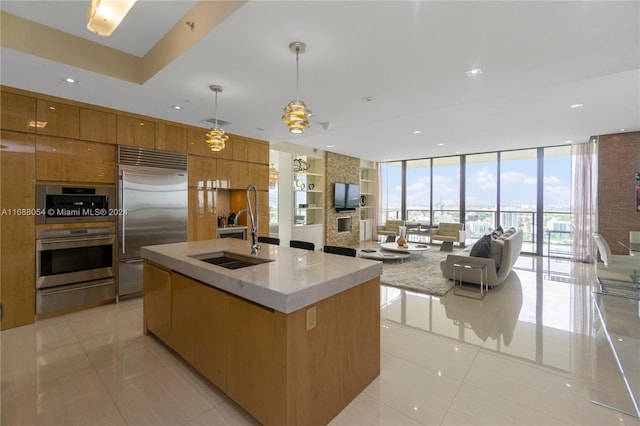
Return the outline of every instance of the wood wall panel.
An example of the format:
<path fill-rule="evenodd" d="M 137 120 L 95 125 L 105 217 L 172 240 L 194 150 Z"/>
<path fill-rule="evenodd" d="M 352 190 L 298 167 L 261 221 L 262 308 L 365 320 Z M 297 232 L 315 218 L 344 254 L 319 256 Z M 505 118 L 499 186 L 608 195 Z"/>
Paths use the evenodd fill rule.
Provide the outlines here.
<path fill-rule="evenodd" d="M 115 185 L 117 181 L 116 147 L 112 145 L 43 136 L 38 136 L 36 140 L 36 180 L 41 181 L 53 182 L 96 183 Z"/>
<path fill-rule="evenodd" d="M 160 123 L 156 123 L 155 132 L 155 149 L 174 152 L 187 153 L 187 144 L 188 130 L 182 127 Z"/>
<path fill-rule="evenodd" d="M 148 120 L 131 117 L 127 116 L 119 115 L 117 117 L 117 144 L 153 149 L 155 148 L 155 122 Z"/>
<path fill-rule="evenodd" d="M 79 136 L 81 140 L 106 143 L 111 144 L 116 144 L 117 138 L 117 121 L 116 114 L 84 108 L 81 108 L 79 114 L 80 114 L 79 131 Z"/>
<path fill-rule="evenodd" d="M 31 97 L 16 94 L 3 91 L 0 98 L 0 124 L 4 130 L 12 130 L 35 133 L 36 111 L 36 99 Z"/>
<path fill-rule="evenodd" d="M 35 225 L 34 212 L 30 210 L 35 208 L 35 135 L 2 131 L 1 135 L 0 164 L 0 203 L 3 213 L 0 219 L 0 299 L 3 309 L 3 318 L 0 322 L 0 329 L 6 329 L 32 323 L 35 317 Z M 21 214 L 13 209 L 24 209 Z"/>
<path fill-rule="evenodd" d="M 80 108 L 76 106 L 42 99 L 38 99 L 36 113 L 37 121 L 41 123 L 46 123 L 45 127 L 37 127 L 36 131 L 38 134 L 56 136 L 78 139 L 79 135 Z"/>

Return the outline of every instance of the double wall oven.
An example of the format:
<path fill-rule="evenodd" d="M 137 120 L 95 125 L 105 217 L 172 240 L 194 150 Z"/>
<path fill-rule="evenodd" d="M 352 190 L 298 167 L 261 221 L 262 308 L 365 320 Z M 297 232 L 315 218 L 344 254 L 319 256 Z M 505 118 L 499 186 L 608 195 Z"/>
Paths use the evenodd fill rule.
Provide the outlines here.
<path fill-rule="evenodd" d="M 36 311 L 38 315 L 115 299 L 116 295 L 116 265 L 115 200 L 115 187 L 103 187 L 95 188 L 87 187 L 48 185 L 37 185 L 36 224 L 51 224 L 74 223 L 73 227 L 39 227 L 36 231 Z"/>

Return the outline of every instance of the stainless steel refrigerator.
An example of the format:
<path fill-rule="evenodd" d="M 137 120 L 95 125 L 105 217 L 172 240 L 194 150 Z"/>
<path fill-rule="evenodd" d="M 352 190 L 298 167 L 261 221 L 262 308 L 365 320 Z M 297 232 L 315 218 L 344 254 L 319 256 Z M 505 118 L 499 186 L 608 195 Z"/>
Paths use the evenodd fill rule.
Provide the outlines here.
<path fill-rule="evenodd" d="M 120 146 L 118 151 L 119 167 L 119 204 L 118 251 L 118 298 L 125 298 L 140 295 L 142 291 L 143 268 L 141 253 L 141 246 L 181 242 L 187 241 L 187 202 L 188 198 L 187 165 L 187 155 L 183 154 L 138 148 Z"/>

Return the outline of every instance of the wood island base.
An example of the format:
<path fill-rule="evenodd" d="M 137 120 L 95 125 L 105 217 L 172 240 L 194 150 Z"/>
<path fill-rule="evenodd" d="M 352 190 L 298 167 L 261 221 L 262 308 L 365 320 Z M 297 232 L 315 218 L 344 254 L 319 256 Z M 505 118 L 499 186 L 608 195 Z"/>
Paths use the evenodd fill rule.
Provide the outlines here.
<path fill-rule="evenodd" d="M 380 374 L 380 281 L 378 277 L 288 314 L 259 305 L 200 282 L 147 260 L 144 271 L 144 333 L 153 333 L 261 423 L 267 425 L 326 425 Z"/>

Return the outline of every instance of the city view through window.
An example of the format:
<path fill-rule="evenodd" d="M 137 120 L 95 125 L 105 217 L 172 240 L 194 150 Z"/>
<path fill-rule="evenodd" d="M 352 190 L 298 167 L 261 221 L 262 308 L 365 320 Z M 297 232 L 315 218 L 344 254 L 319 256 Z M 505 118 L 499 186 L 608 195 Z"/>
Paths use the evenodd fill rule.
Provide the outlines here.
<path fill-rule="evenodd" d="M 569 145 L 556 147 L 393 162 L 381 164 L 380 224 L 389 219 L 405 219 L 410 233 L 412 229 L 424 230 L 441 222 L 464 222 L 466 232 L 466 244 L 470 244 L 499 225 L 504 228 L 513 226 L 524 230 L 523 252 L 557 256 L 570 256 L 572 236 L 570 204 L 571 188 L 571 149 Z M 406 188 L 402 187 L 404 169 Z"/>

